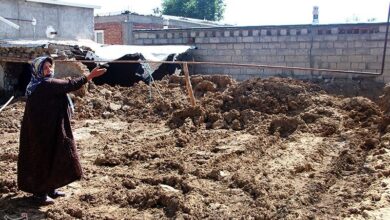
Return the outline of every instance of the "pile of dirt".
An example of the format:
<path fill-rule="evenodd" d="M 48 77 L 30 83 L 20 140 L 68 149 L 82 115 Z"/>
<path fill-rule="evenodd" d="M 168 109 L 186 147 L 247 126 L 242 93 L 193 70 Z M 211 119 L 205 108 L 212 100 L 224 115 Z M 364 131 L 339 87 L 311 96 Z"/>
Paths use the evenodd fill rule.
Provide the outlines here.
<path fill-rule="evenodd" d="M 127 219 L 152 218 L 239 218 L 258 219 L 373 218 L 389 213 L 390 179 L 390 117 L 378 105 L 366 98 L 360 97 L 345 98 L 328 94 L 317 85 L 284 78 L 254 79 L 238 82 L 227 76 L 220 75 L 206 76 L 192 76 L 191 80 L 196 100 L 196 106 L 191 106 L 186 90 L 184 77 L 174 75 L 155 82 L 150 86 L 140 82 L 129 88 L 121 87 L 97 86 L 89 82 L 85 96 L 73 95 L 77 111 L 73 119 L 73 128 L 85 174 L 83 179 L 64 188 L 69 195 L 50 207 L 37 209 L 31 205 L 27 195 L 16 190 L 16 170 L 18 135 L 24 104 L 23 100 L 18 100 L 10 105 L 0 116 L 1 135 L 0 170 L 4 175 L 0 179 L 0 215 L 18 217 L 22 211 L 28 213 L 31 218 Z"/>
<path fill-rule="evenodd" d="M 23 98 L 19 98 L 14 100 L 14 104 L 12 104 L 12 107 L 7 107 L 7 109 L 2 112 L 0 112 L 0 134 L 18 132 L 20 128 L 20 120 L 21 116 L 23 113 L 24 109 L 24 105 Z"/>
<path fill-rule="evenodd" d="M 191 80 L 197 102 L 196 108 L 191 106 L 187 97 L 184 77 L 172 76 L 167 79 L 156 82 L 151 87 L 142 82 L 136 84 L 130 88 L 102 86 L 98 87 L 93 84 L 89 84 L 87 98 L 75 97 L 79 112 L 77 117 L 81 119 L 94 118 L 105 118 L 116 117 L 122 120 L 132 120 L 140 117 L 150 120 L 168 119 L 170 128 L 176 128 L 182 126 L 186 118 L 191 118 L 194 124 L 198 126 L 205 124 L 206 128 L 220 128 L 240 130 L 246 127 L 262 114 L 280 114 L 295 115 L 301 112 L 314 103 L 312 98 L 324 92 L 318 86 L 289 79 L 273 78 L 261 80 L 255 79 L 243 82 L 239 84 L 227 76 L 214 75 L 216 76 L 194 76 Z"/>

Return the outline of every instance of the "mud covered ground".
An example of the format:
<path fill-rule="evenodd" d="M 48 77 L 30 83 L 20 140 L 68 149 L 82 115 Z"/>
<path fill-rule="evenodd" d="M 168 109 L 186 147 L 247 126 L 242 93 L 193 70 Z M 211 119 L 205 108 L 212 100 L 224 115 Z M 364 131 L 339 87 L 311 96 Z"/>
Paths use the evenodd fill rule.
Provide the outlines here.
<path fill-rule="evenodd" d="M 175 75 L 154 84 L 150 94 L 150 87 L 142 83 L 130 88 L 87 85 L 85 97 L 75 96 L 76 112 L 73 121 L 73 128 L 84 172 L 84 178 L 63 188 L 68 196 L 56 200 L 55 205 L 40 207 L 33 203 L 28 194 L 18 191 L 16 183 L 16 166 L 18 151 L 18 136 L 25 102 L 19 98 L 0 113 L 0 194 L 0 217 L 18 218 L 24 213 L 31 219 L 167 219 L 171 218 L 188 219 L 390 219 L 390 118 L 386 116 L 387 107 L 386 94 L 382 100 L 385 112 L 369 99 L 361 97 L 343 98 L 327 94 L 315 85 L 289 79 L 274 78 L 266 79 L 254 79 L 238 83 L 225 76 L 192 76 L 192 82 L 198 106 L 190 107 L 183 78 Z"/>

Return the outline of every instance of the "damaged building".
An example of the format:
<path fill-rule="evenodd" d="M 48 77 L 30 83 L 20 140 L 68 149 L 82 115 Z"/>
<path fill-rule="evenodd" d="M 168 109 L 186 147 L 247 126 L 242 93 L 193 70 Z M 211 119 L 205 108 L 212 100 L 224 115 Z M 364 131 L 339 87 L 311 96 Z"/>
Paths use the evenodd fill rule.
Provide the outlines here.
<path fill-rule="evenodd" d="M 30 79 L 30 65 L 28 62 L 38 56 L 45 55 L 53 57 L 56 61 L 55 68 L 55 77 L 60 78 L 69 77 L 76 77 L 100 65 L 107 68 L 107 73 L 100 77 L 95 78 L 94 81 L 97 85 L 104 84 L 126 86 L 132 86 L 135 82 L 142 81 L 148 84 L 152 80 L 157 80 L 162 79 L 165 74 L 173 74 L 179 66 L 174 64 L 160 63 L 149 64 L 137 62 L 142 60 L 161 61 L 185 60 L 189 59 L 188 51 L 195 48 L 188 46 L 141 46 L 119 45 L 103 45 L 90 41 L 65 41 L 43 40 L 38 41 L 18 40 L 0 40 L 0 92 L 2 95 L 6 94 L 23 95 L 26 87 Z M 126 60 L 129 61 L 138 61 L 129 63 L 121 62 Z"/>
<path fill-rule="evenodd" d="M 63 1 L 37 0 L 0 0 L 1 7 L 0 12 L 0 45 L 0 97 L 10 94 L 20 95 L 24 94 L 25 88 L 30 79 L 30 67 L 28 61 L 38 56 L 59 54 L 65 56 L 72 54 L 74 50 L 70 43 L 48 43 L 50 40 L 55 41 L 70 41 L 77 42 L 78 39 L 93 39 L 93 17 L 94 9 L 100 7 L 93 5 L 71 3 Z M 61 68 L 56 69 L 61 71 Z M 83 20 L 83 22 L 78 21 Z"/>
<path fill-rule="evenodd" d="M 146 59 L 156 61 L 171 61 L 179 59 L 186 59 L 187 51 L 192 48 L 188 46 L 145 46 L 102 45 L 94 42 L 94 20 L 93 11 L 99 6 L 71 3 L 63 1 L 37 0 L 0 0 L 1 5 L 0 12 L 0 29 L 5 31 L 0 32 L 0 103 L 11 95 L 23 95 L 30 78 L 30 61 L 36 57 L 44 55 L 53 57 L 56 61 L 55 69 L 56 73 L 55 77 L 61 78 L 71 76 L 78 76 L 98 65 L 105 65 L 109 68 L 106 75 L 94 79 L 96 84 L 104 84 L 130 86 L 141 80 L 147 83 L 153 78 L 160 79 L 166 74 L 171 74 L 175 72 L 177 66 L 172 64 L 152 65 L 136 63 L 115 63 L 116 60 L 130 60 L 137 61 Z M 81 17 L 84 22 L 79 22 Z"/>

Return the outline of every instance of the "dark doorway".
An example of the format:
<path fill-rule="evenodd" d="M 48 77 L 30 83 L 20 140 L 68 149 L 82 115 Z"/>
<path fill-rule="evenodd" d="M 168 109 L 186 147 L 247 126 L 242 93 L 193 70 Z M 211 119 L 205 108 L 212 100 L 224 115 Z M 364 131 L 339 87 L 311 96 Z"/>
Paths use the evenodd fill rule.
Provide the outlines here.
<path fill-rule="evenodd" d="M 25 94 L 26 88 L 31 78 L 31 68 L 30 64 L 26 63 L 7 62 L 5 65 L 5 81 L 7 82 L 9 91 L 6 91 L 6 93 L 11 93 L 16 96 L 22 96 Z"/>

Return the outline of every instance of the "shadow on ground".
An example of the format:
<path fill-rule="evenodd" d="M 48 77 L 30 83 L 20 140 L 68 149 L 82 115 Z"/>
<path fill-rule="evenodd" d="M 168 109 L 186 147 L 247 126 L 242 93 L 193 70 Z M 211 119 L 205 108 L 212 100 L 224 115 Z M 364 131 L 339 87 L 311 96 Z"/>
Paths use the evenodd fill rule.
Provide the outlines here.
<path fill-rule="evenodd" d="M 13 196 L 12 195 L 0 199 L 0 219 L 13 220 L 30 219 L 28 220 L 35 219 L 41 219 L 45 218 L 45 213 L 41 211 L 40 210 L 40 205 L 31 198 L 33 197 L 19 197 Z"/>

